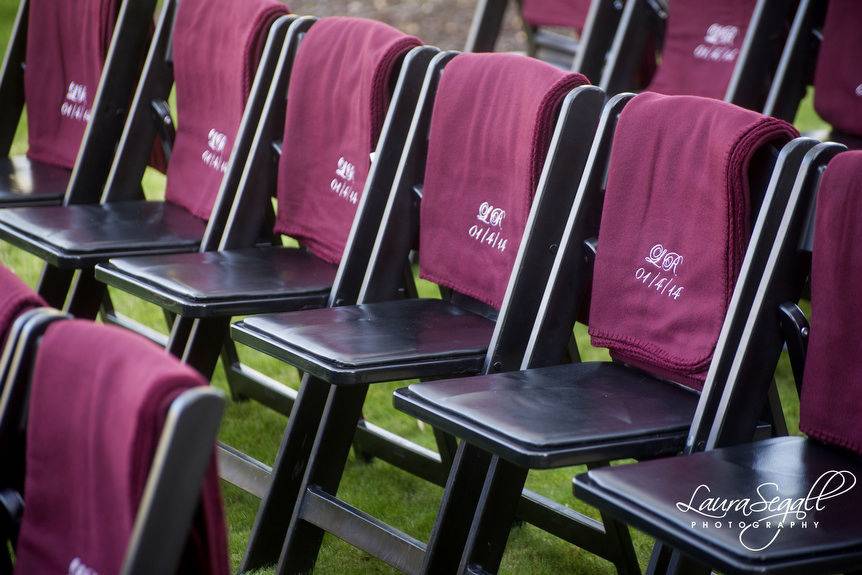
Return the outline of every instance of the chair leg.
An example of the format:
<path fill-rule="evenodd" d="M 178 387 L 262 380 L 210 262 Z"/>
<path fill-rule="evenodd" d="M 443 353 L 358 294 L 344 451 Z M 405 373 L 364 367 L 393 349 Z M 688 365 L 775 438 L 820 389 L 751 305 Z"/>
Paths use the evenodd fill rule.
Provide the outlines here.
<path fill-rule="evenodd" d="M 527 476 L 528 470 L 514 465 L 496 456 L 492 456 L 490 467 L 483 486 L 476 512 L 473 519 L 464 553 L 461 558 L 458 573 L 476 571 L 486 573 L 496 573 L 499 569 Z"/>
<path fill-rule="evenodd" d="M 302 519 L 303 501 L 309 488 L 312 487 L 334 495 L 337 491 L 349 454 L 356 428 L 368 389 L 367 385 L 331 387 L 319 428 L 300 489 L 298 501 L 295 505 L 277 570 L 279 574 L 310 572 L 316 561 L 324 534 L 324 530 Z"/>
<path fill-rule="evenodd" d="M 172 355 L 181 359 L 187 346 L 192 328 L 194 325 L 194 319 L 181 316 L 176 316 L 170 324 L 170 332 L 165 350 Z"/>
<path fill-rule="evenodd" d="M 63 310 L 77 318 L 94 320 L 100 311 L 107 289 L 106 285 L 96 279 L 93 268 L 79 270 L 72 285 L 70 294 Z"/>
<path fill-rule="evenodd" d="M 789 435 L 787 424 L 777 386 L 777 382 L 773 379 L 768 392 L 767 401 L 767 407 L 769 414 L 769 420 L 772 425 L 772 433 L 773 437 L 784 437 Z"/>
<path fill-rule="evenodd" d="M 641 571 L 632 541 L 630 532 L 626 524 L 615 519 L 608 514 L 600 510 L 600 514 L 609 545 L 614 551 L 612 560 L 619 575 L 640 575 Z M 593 469 L 607 465 L 607 463 L 595 463 L 587 465 L 588 469 Z"/>
<path fill-rule="evenodd" d="M 713 571 L 708 567 L 675 550 L 674 549 L 669 564 L 668 575 L 709 575 Z"/>
<path fill-rule="evenodd" d="M 37 286 L 37 290 L 40 296 L 45 300 L 48 305 L 57 309 L 62 309 L 70 289 L 75 271 L 69 270 L 61 270 L 48 264 L 44 264 Z"/>
<path fill-rule="evenodd" d="M 271 486 L 259 508 L 244 557 L 240 567 L 240 572 L 255 570 L 275 564 L 279 557 L 300 491 L 307 464 L 328 397 L 330 386 L 325 382 L 313 378 L 306 374 L 303 378 L 273 469 Z"/>
<path fill-rule="evenodd" d="M 231 338 L 227 337 L 224 342 L 221 356 L 228 386 L 230 390 L 232 401 L 237 402 L 245 401 L 249 399 L 237 390 L 238 385 L 236 380 L 237 376 L 234 372 L 234 366 L 239 366 L 241 362 L 238 353 L 236 345 Z"/>
<path fill-rule="evenodd" d="M 195 319 L 188 337 L 188 342 L 182 357 L 182 361 L 199 371 L 207 380 L 211 380 L 220 355 L 230 322 L 230 317 L 217 317 L 219 318 Z"/>
<path fill-rule="evenodd" d="M 656 541 L 654 545 L 648 566 L 646 571 L 647 575 L 660 575 L 669 572 L 671 559 L 673 555 L 673 549 L 661 542 Z"/>
<path fill-rule="evenodd" d="M 449 469 L 452 465 L 458 449 L 458 442 L 456 438 L 450 434 L 435 428 L 433 430 L 436 444 L 444 468 Z"/>
<path fill-rule="evenodd" d="M 421 573 L 452 573 L 456 572 L 467 542 L 470 526 L 477 507 L 479 495 L 488 473 L 491 457 L 489 453 L 465 442 L 461 440 L 445 488 L 443 498 L 427 546 Z"/>

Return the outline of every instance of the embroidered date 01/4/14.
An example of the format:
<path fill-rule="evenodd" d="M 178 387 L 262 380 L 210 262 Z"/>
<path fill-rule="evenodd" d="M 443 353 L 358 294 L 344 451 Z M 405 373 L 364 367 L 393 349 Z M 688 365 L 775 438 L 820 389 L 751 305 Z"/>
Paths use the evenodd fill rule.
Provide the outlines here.
<path fill-rule="evenodd" d="M 635 275 L 636 280 L 641 281 L 645 286 L 655 289 L 656 292 L 667 297 L 677 300 L 681 297 L 684 287 L 676 284 L 675 279 L 656 272 L 648 271 L 642 267 L 636 270 Z"/>

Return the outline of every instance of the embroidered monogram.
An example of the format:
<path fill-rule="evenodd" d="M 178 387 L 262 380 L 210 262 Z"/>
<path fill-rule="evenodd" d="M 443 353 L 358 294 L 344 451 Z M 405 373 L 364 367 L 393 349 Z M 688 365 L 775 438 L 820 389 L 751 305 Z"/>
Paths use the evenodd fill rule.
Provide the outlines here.
<path fill-rule="evenodd" d="M 70 81 L 65 98 L 60 108 L 60 112 L 61 116 L 71 119 L 84 122 L 89 122 L 91 113 L 87 103 L 88 95 L 88 91 L 85 85 Z"/>
<path fill-rule="evenodd" d="M 676 253 L 668 250 L 660 244 L 656 244 L 650 251 L 649 255 L 644 260 L 652 264 L 656 267 L 664 271 L 672 271 L 675 277 L 677 274 L 677 266 L 683 261 L 683 257 Z"/>
<path fill-rule="evenodd" d="M 83 563 L 80 558 L 76 557 L 70 562 L 68 570 L 68 575 L 98 575 L 98 573 L 94 570 Z"/>
<path fill-rule="evenodd" d="M 330 185 L 330 189 L 340 197 L 348 201 L 352 204 L 357 204 L 359 194 L 352 183 L 355 179 L 355 166 L 343 157 L 340 157 L 337 163 L 336 177 L 331 180 Z"/>
<path fill-rule="evenodd" d="M 700 44 L 694 49 L 693 54 L 696 59 L 720 62 L 731 62 L 735 60 L 740 50 L 734 44 L 739 34 L 739 28 L 736 26 L 714 23 L 708 27 L 707 31 L 704 38 L 704 42 Z"/>
<path fill-rule="evenodd" d="M 201 159 L 205 165 L 223 173 L 227 171 L 228 161 L 224 154 L 228 141 L 227 136 L 215 129 L 211 129 L 208 134 L 207 139 L 207 148 L 202 152 Z"/>
<path fill-rule="evenodd" d="M 486 225 L 473 224 L 468 230 L 468 236 L 481 243 L 489 245 L 503 253 L 506 249 L 508 238 L 502 237 L 502 223 L 506 215 L 506 211 L 498 207 L 495 207 L 487 202 L 483 202 L 479 208 L 476 219 Z"/>
<path fill-rule="evenodd" d="M 659 243 L 654 245 L 650 250 L 648 256 L 643 259 L 659 271 L 649 271 L 644 267 L 639 267 L 635 272 L 635 279 L 640 281 L 649 288 L 653 289 L 661 295 L 677 300 L 681 297 L 684 287 L 680 285 L 676 279 L 678 267 L 684 260 L 683 256 L 669 250 Z"/>

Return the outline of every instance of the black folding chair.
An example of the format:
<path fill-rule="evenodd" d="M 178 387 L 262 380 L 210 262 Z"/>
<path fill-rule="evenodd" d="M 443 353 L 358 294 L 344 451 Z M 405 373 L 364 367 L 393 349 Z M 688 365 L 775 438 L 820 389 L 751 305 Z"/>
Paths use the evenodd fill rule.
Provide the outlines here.
<path fill-rule="evenodd" d="M 422 86 L 428 63 L 439 51 L 431 46 L 417 47 L 404 56 L 393 86 L 390 108 L 377 145 L 371 169 L 360 198 L 342 261 L 337 266 L 321 259 L 305 249 L 281 246 L 281 236 L 273 232 L 274 215 L 271 200 L 277 189 L 279 156 L 285 147 L 306 145 L 285 131 L 285 107 L 293 59 L 316 19 L 302 16 L 291 25 L 282 52 L 223 236 L 204 242 L 196 254 L 115 259 L 96 267 L 96 278 L 162 307 L 176 317 L 167 348 L 210 378 L 222 349 L 229 384 L 234 397 L 256 400 L 284 415 L 290 415 L 296 391 L 241 363 L 232 341 L 227 338 L 231 316 L 279 312 L 327 306 L 335 280 L 340 276 L 343 287 L 337 297 L 355 300 L 358 283 L 364 273 Z M 269 468 L 224 445 L 222 473 L 227 479 L 261 498 L 267 492 Z M 377 430 L 367 429 L 363 432 L 378 436 Z"/>
<path fill-rule="evenodd" d="M 205 221 L 174 202 L 144 201 L 140 181 L 149 160 L 155 135 L 160 132 L 164 143 L 173 141 L 173 122 L 167 102 L 173 83 L 172 39 L 175 16 L 181 3 L 192 0 L 168 0 L 164 6 L 128 118 L 103 193 L 101 187 L 88 188 L 85 193 L 67 197 L 65 206 L 3 209 L 0 216 L 0 238 L 46 261 L 38 291 L 49 304 L 81 318 L 94 318 L 105 301 L 106 287 L 94 279 L 94 264 L 122 255 L 195 251 L 206 238 L 220 236 L 227 218 L 227 212 L 241 172 L 242 162 L 229 162 L 210 219 Z M 233 158 L 244 158 L 247 154 L 281 44 L 291 17 L 282 17 L 271 26 L 231 154 Z M 107 303 L 105 317 L 121 322 Z M 236 78 L 236 87 L 241 87 L 242 78 Z"/>
<path fill-rule="evenodd" d="M 727 85 L 723 100 L 754 110 L 763 110 L 782 50 L 786 45 L 788 23 L 794 17 L 795 3 L 777 3 L 764 0 L 752 0 L 752 17 L 743 36 L 736 28 L 734 38 L 709 33 L 708 29 L 703 30 L 704 37 L 702 43 L 693 42 L 691 48 L 693 56 L 700 50 L 702 58 L 712 58 L 711 52 L 725 55 L 728 50 L 737 50 L 733 72 Z M 683 33 L 688 39 L 687 22 L 670 20 L 668 25 L 668 12 L 673 13 L 673 6 L 657 0 L 630 0 L 625 6 L 600 84 L 609 94 L 636 91 L 643 86 L 642 70 L 645 57 L 651 59 L 655 50 Z M 673 93 L 703 95 L 699 92 L 670 87 Z M 716 17 L 720 19 L 723 4 L 715 4 L 717 11 Z M 685 77 L 685 70 L 676 70 L 676 78 Z M 790 82 L 786 89 L 796 88 L 797 82 Z M 673 66 L 686 65 L 677 59 Z M 665 61 L 657 66 L 669 66 Z"/>
<path fill-rule="evenodd" d="M 497 572 L 529 470 L 584 465 L 597 468 L 617 459 L 648 459 L 681 451 L 695 412 L 715 404 L 740 333 L 740 317 L 748 307 L 763 264 L 759 255 L 770 247 L 788 194 L 782 186 L 795 174 L 803 155 L 815 142 L 799 139 L 778 150 L 779 143 L 769 144 L 753 158 L 749 175 L 753 206 L 760 202 L 747 255 L 728 309 L 702 394 L 680 385 L 661 380 L 640 369 L 618 362 L 577 362 L 561 366 L 574 325 L 588 302 L 603 198 L 613 127 L 631 95 L 619 95 L 608 102 L 602 122 L 611 129 L 595 142 L 593 154 L 561 242 L 557 259 L 525 350 L 513 354 L 503 346 L 489 349 L 485 366 L 500 365 L 475 378 L 416 384 L 394 392 L 395 407 L 462 439 L 433 531 L 429 552 L 440 566 L 460 572 Z M 569 540 L 586 550 L 613 561 L 620 573 L 638 573 L 639 568 L 626 527 L 602 512 L 602 524 L 588 518 L 560 517 L 582 537 Z M 607 537 L 623 554 L 609 557 L 602 544 Z"/>
<path fill-rule="evenodd" d="M 224 408 L 224 400 L 219 392 L 209 387 L 191 387 L 176 396 L 169 404 L 139 506 L 136 512 L 131 538 L 124 554 L 122 573 L 172 573 L 179 567 L 201 495 L 201 486 L 211 460 L 211 454 Z M 4 543 L 4 551 L 0 556 L 0 573 L 12 573 L 12 564 L 7 553 L 9 542 L 14 546 L 23 522 L 27 522 L 28 498 L 23 489 L 25 473 L 24 463 L 29 395 L 36 355 L 40 352 L 44 335 L 53 326 L 70 318 L 56 311 L 45 308 L 31 311 L 16 324 L 14 341 L 10 340 L 5 356 L 10 361 L 0 394 L 0 449 L 4 462 L 0 478 L 0 533 Z M 91 350 L 93 354 L 119 362 L 133 362 L 138 359 L 128 348 L 118 344 L 112 348 Z M 121 381 L 116 386 L 134 386 L 137 381 Z M 73 376 L 68 384 L 87 386 L 87 381 L 75 382 Z M 55 488 L 64 490 L 63 482 L 58 481 Z M 107 329 L 92 323 L 92 330 Z"/>
<path fill-rule="evenodd" d="M 592 79 L 600 78 L 620 21 L 625 1 L 593 0 L 585 12 L 572 15 L 573 20 L 584 20 L 583 29 L 577 31 L 578 39 L 550 30 L 546 25 L 524 21 L 524 28 L 528 42 L 527 55 L 538 57 L 561 67 L 575 70 Z M 508 0 L 478 0 L 465 49 L 466 52 L 493 52 L 500 33 L 506 10 L 509 4 Z M 573 6 L 572 11 L 578 12 L 579 8 Z M 520 10 L 520 1 L 515 3 Z"/>
<path fill-rule="evenodd" d="M 751 443 L 752 404 L 759 404 L 767 391 L 762 381 L 775 370 L 782 347 L 786 343 L 798 389 L 802 384 L 809 329 L 808 322 L 796 303 L 809 272 L 813 236 L 815 195 L 830 193 L 818 187 L 828 163 L 844 146 L 826 142 L 809 150 L 790 189 L 789 201 L 773 248 L 765 255 L 768 263 L 755 295 L 724 390 L 713 410 L 699 410 L 686 442 L 686 456 L 611 469 L 594 470 L 575 478 L 574 488 L 576 495 L 684 552 L 685 556 L 664 548 L 664 556 L 652 566 L 651 572 L 710 573 L 709 566 L 731 573 L 827 573 L 859 571 L 862 536 L 853 515 L 860 505 L 859 491 L 850 484 L 860 472 L 859 456 L 811 438 L 785 437 Z M 839 474 L 831 477 L 834 499 L 805 509 L 804 517 L 791 513 L 784 528 L 770 528 L 768 513 L 729 507 L 723 517 L 705 517 L 697 514 L 698 505 L 706 495 L 698 485 L 705 485 L 717 499 L 758 501 L 776 496 L 802 499 L 811 495 L 818 477 L 829 471 Z M 856 358 L 835 357 L 835 361 L 856 362 Z M 827 285 L 821 297 L 833 297 Z M 822 523 L 823 530 L 813 528 L 815 520 Z M 743 532 L 743 525 L 759 524 Z"/>
<path fill-rule="evenodd" d="M 155 0 L 123 1 L 119 8 L 112 41 L 104 59 L 102 78 L 98 86 L 89 86 L 92 92 L 84 103 L 89 105 L 90 119 L 81 144 L 75 171 L 68 165 L 57 165 L 20 156 L 10 156 L 10 150 L 25 106 L 30 117 L 60 113 L 60 93 L 57 109 L 39 109 L 25 96 L 24 81 L 27 64 L 33 70 L 39 67 L 33 62 L 27 62 L 28 42 L 28 28 L 42 25 L 29 21 L 29 11 L 33 0 L 21 0 L 0 73 L 0 142 L 3 158 L 0 162 L 0 207 L 30 206 L 62 203 L 65 194 L 76 197 L 93 193 L 104 185 L 143 63 L 149 41 Z M 77 39 L 57 38 L 74 44 Z M 35 58 L 40 48 L 31 46 Z"/>
<path fill-rule="evenodd" d="M 366 276 L 344 274 L 337 279 L 327 309 L 248 318 L 232 326 L 233 339 L 301 368 L 305 373 L 273 473 L 272 486 L 259 511 L 242 569 L 251 569 L 276 562 L 282 552 L 282 570 L 301 571 L 313 566 L 324 530 L 334 534 L 401 569 L 415 572 L 421 563 L 425 545 L 334 497 L 353 440 L 382 459 L 442 486 L 456 446 L 448 436 L 436 434 L 440 455 L 388 433 L 390 444 L 385 451 L 383 443 L 361 432 L 369 423 L 360 421 L 360 433 L 355 432 L 369 384 L 403 378 L 426 377 L 479 372 L 495 324 L 524 322 L 538 306 L 538 287 L 544 284 L 567 210 L 573 201 L 576 182 L 585 162 L 605 95 L 595 87 L 578 87 L 565 98 L 515 265 L 517 280 L 512 280 L 501 312 L 454 290 L 443 290 L 444 301 L 433 299 L 393 300 L 403 284 L 404 265 L 416 237 L 423 186 L 430 118 L 441 75 L 456 52 L 438 54 L 428 72 Z M 535 494 L 525 496 L 525 519 L 541 524 L 551 503 Z M 512 331 L 514 347 L 526 345 L 525 339 Z M 282 551 L 289 522 L 293 527 Z"/>

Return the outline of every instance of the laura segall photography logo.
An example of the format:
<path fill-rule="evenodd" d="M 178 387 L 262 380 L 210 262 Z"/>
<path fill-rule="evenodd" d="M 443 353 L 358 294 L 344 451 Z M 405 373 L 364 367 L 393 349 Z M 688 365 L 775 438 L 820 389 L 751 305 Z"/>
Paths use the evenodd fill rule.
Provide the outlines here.
<path fill-rule="evenodd" d="M 727 497 L 713 492 L 709 485 L 702 484 L 695 488 L 689 499 L 676 502 L 676 508 L 683 513 L 694 515 L 688 525 L 693 529 L 734 529 L 739 531 L 738 536 L 739 543 L 746 549 L 753 552 L 759 552 L 771 547 L 786 529 L 820 529 L 822 518 L 816 514 L 827 510 L 827 502 L 846 494 L 855 487 L 857 480 L 854 474 L 847 470 L 830 470 L 820 475 L 804 495 L 788 497 L 778 482 L 764 482 L 757 486 L 749 497 Z M 829 505 L 840 504 L 832 501 Z"/>

